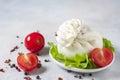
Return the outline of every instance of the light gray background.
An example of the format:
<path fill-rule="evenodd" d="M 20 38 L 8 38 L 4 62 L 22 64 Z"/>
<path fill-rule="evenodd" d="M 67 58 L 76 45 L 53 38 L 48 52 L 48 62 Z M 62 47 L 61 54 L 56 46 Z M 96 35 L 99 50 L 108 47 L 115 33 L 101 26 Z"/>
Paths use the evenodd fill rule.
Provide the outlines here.
<path fill-rule="evenodd" d="M 49 48 L 47 44 L 48 41 L 56 42 L 54 35 L 54 34 L 60 25 L 61 24 L 66 20 L 71 20 L 69 19 L 77 18 L 94 28 L 101 33 L 102 36 L 107 38 L 111 40 L 116 50 L 115 53 L 115 60 L 112 66 L 104 71 L 99 72 L 97 73 L 93 73 L 93 76 L 91 77 L 87 75 L 82 79 L 85 80 L 92 80 L 93 77 L 96 80 L 120 80 L 120 0 L 0 0 L 0 68 L 4 68 L 6 72 L 4 73 L 0 73 L 0 80 L 25 80 L 23 79 L 24 75 L 23 72 L 18 72 L 14 69 L 9 68 L 9 66 L 4 63 L 5 60 L 9 58 L 12 60 L 12 63 L 16 63 L 16 59 L 18 55 L 18 52 L 22 52 L 26 53 L 29 51 L 24 47 L 25 46 L 20 44 L 21 41 L 24 41 L 24 37 L 29 33 L 39 30 L 44 36 L 46 41 L 45 48 L 40 52 L 43 53 L 39 58 L 42 62 L 43 67 L 39 70 L 32 71 L 30 74 L 30 78 L 31 76 L 33 80 L 35 80 L 36 75 L 40 75 L 42 79 L 43 80 L 56 80 L 59 76 L 64 78 L 64 80 L 80 80 L 75 78 L 74 79 L 74 75 L 79 74 L 74 72 L 69 73 L 65 70 L 55 64 L 50 58 L 48 54 Z M 10 55 L 10 50 L 17 45 L 21 48 L 16 51 L 11 54 Z M 51 62 L 47 63 L 44 62 L 44 59 L 50 59 Z M 17 35 L 21 37 L 18 39 L 16 38 Z"/>

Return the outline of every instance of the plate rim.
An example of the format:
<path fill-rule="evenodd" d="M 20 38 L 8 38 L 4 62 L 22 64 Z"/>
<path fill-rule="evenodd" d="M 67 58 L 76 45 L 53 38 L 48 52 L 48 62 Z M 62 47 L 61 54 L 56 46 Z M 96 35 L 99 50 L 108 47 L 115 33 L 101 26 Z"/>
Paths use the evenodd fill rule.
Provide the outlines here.
<path fill-rule="evenodd" d="M 65 69 L 70 70 L 75 72 L 88 73 L 92 73 L 101 71 L 106 69 L 112 65 L 115 59 L 115 53 L 113 53 L 114 55 L 113 54 L 113 59 L 111 63 L 108 65 L 104 67 L 93 69 L 81 69 L 73 67 L 67 67 L 63 64 L 65 63 L 61 63 L 52 57 L 51 53 L 49 52 L 50 57 L 56 64 Z"/>

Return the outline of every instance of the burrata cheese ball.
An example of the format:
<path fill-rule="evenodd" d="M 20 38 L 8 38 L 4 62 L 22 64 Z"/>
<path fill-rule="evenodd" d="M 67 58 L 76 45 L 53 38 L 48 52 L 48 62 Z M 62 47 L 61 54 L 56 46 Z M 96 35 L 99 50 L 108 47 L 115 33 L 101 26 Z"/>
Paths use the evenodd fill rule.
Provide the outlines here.
<path fill-rule="evenodd" d="M 83 23 L 78 19 L 73 19 L 71 20 L 65 21 L 58 29 L 56 38 L 57 44 L 58 49 L 59 53 L 63 54 L 65 56 L 70 57 L 74 57 L 75 54 L 80 54 L 84 53 L 89 54 L 91 50 L 92 51 L 95 48 L 102 48 L 103 46 L 102 36 L 96 31 L 94 29 Z"/>

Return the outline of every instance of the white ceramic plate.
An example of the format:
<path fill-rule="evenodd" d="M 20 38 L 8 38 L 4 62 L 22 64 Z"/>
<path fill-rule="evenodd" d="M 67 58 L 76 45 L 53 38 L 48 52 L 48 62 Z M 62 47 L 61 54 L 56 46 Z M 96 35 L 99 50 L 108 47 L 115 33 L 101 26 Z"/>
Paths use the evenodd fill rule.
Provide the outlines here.
<path fill-rule="evenodd" d="M 70 70 L 75 72 L 88 73 L 98 72 L 106 69 L 111 66 L 114 61 L 115 57 L 115 54 L 112 61 L 109 65 L 108 65 L 104 67 L 93 69 L 81 69 L 73 67 L 67 67 L 63 64 L 65 63 L 61 63 L 56 60 L 52 57 L 51 53 L 49 53 L 50 56 L 53 61 L 60 66 L 65 69 Z"/>

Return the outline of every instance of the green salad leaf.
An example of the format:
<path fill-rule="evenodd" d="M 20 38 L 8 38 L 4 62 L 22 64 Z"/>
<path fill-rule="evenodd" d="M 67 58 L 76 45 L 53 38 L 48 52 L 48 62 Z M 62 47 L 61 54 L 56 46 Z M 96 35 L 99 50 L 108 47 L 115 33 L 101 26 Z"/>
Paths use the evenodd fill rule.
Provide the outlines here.
<path fill-rule="evenodd" d="M 69 67 L 70 66 L 78 68 L 84 69 L 88 68 L 86 69 L 95 68 L 96 68 L 96 66 L 88 56 L 86 53 L 79 54 L 75 53 L 77 54 L 73 57 L 68 57 L 64 55 L 63 54 L 58 52 L 57 45 L 53 44 L 55 43 L 49 42 L 48 41 L 48 45 L 52 48 L 50 48 L 50 52 L 53 58 L 60 62 L 64 62 L 65 64 L 65 66 Z"/>
<path fill-rule="evenodd" d="M 61 54 L 59 54 L 57 47 L 58 46 L 51 42 L 48 42 L 48 45 L 51 46 L 50 51 L 50 52 L 52 55 L 52 57 L 61 62 L 64 62 L 64 56 Z"/>
<path fill-rule="evenodd" d="M 109 40 L 105 38 L 103 38 L 103 48 L 109 48 L 113 53 L 115 50 L 110 40 Z"/>
<path fill-rule="evenodd" d="M 99 67 L 95 65 L 93 61 L 89 58 L 88 61 L 87 69 L 90 69 L 97 68 Z"/>

